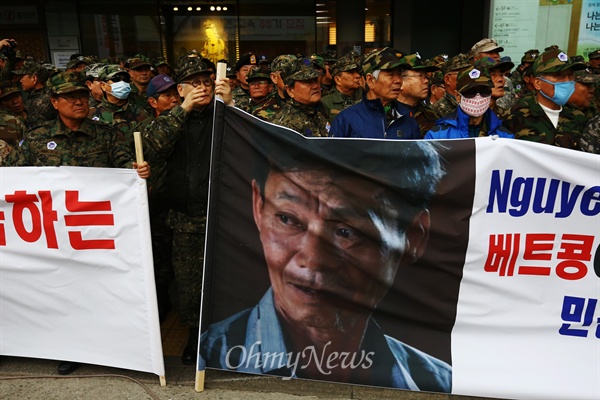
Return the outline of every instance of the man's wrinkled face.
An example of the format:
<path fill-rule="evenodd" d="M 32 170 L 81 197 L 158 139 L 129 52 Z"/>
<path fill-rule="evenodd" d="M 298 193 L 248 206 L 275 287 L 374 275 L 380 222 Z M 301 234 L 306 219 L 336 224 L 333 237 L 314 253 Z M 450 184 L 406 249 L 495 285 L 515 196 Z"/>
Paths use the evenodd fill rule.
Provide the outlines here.
<path fill-rule="evenodd" d="M 503 72 L 497 69 L 489 71 L 492 82 L 494 84 L 494 88 L 492 90 L 492 98 L 495 99 L 502 97 L 505 93 L 505 89 L 504 87 L 506 80 Z"/>
<path fill-rule="evenodd" d="M 271 81 L 267 78 L 261 78 L 259 79 L 252 79 L 249 83 L 249 93 L 251 97 L 254 101 L 258 101 L 262 100 L 268 96 L 271 92 L 273 88 Z"/>
<path fill-rule="evenodd" d="M 68 120 L 78 120 L 82 121 L 87 118 L 89 111 L 89 92 L 86 90 L 79 90 L 70 92 L 51 97 L 51 101 L 54 107 L 58 112 L 61 118 Z"/>
<path fill-rule="evenodd" d="M 251 70 L 254 66 L 255 65 L 244 65 L 236 72 L 238 83 L 241 86 L 245 89 L 248 89 L 247 75 Z"/>
<path fill-rule="evenodd" d="M 293 86 L 286 86 L 286 89 L 290 97 L 295 100 L 302 104 L 311 105 L 318 103 L 321 99 L 321 90 L 318 78 L 312 78 L 314 79 L 294 81 Z"/>
<path fill-rule="evenodd" d="M 131 69 L 129 73 L 133 82 L 142 85 L 147 85 L 153 77 L 150 66 L 145 65 L 134 69 Z"/>
<path fill-rule="evenodd" d="M 20 114 L 24 112 L 24 103 L 23 98 L 20 92 L 15 92 L 4 97 L 0 102 L 1 105 L 12 113 L 15 114 Z"/>
<path fill-rule="evenodd" d="M 360 86 L 361 81 L 360 76 L 358 69 L 353 69 L 348 71 L 344 71 L 337 74 L 334 79 L 336 84 L 340 87 L 343 93 L 357 90 Z"/>
<path fill-rule="evenodd" d="M 376 80 L 372 74 L 367 74 L 367 82 L 371 91 L 375 97 L 381 99 L 382 103 L 385 105 L 398 98 L 402 84 L 402 71 L 397 68 L 396 69 L 384 70 L 380 70 L 379 75 Z"/>
<path fill-rule="evenodd" d="M 36 84 L 36 79 L 35 75 L 31 74 L 25 74 L 20 77 L 19 81 L 21 84 L 23 91 L 28 91 L 34 89 Z"/>
<path fill-rule="evenodd" d="M 414 70 L 408 70 L 410 71 L 405 71 L 402 75 L 403 80 L 402 85 L 402 91 L 403 96 L 416 100 L 421 100 L 426 99 L 429 94 L 429 83 L 426 72 L 421 72 Z"/>
<path fill-rule="evenodd" d="M 568 103 L 576 106 L 583 109 L 590 107 L 592 101 L 594 96 L 594 88 L 593 84 L 587 84 L 579 82 L 575 82 L 575 90 L 569 99 Z"/>
<path fill-rule="evenodd" d="M 181 99 L 177 90 L 177 86 L 173 86 L 168 89 L 158 94 L 158 96 L 153 96 L 148 98 L 149 103 L 156 111 L 157 115 L 160 115 L 163 111 L 169 110 L 173 108 L 181 103 Z"/>
<path fill-rule="evenodd" d="M 396 203 L 392 204 L 381 186 L 355 176 L 334 176 L 328 171 L 319 169 L 293 172 L 270 171 L 262 194 L 257 182 L 253 181 L 253 213 L 263 247 L 277 311 L 288 323 L 326 329 L 334 328 L 343 331 L 352 328 L 355 323 L 364 323 L 365 319 L 391 286 L 403 255 L 408 246 L 406 236 L 400 227 L 410 225 Z"/>

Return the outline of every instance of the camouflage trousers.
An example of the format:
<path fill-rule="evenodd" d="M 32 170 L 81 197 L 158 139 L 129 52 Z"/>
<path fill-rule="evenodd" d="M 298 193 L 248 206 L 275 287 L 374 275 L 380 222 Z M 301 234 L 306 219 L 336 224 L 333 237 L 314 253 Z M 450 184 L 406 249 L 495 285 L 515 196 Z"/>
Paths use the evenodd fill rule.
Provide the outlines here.
<path fill-rule="evenodd" d="M 206 216 L 192 217 L 186 214 L 171 210 L 168 216 L 168 224 L 173 232 L 172 263 L 174 274 L 174 298 L 181 322 L 190 327 L 199 327 L 200 304 L 202 289 L 202 272 L 204 256 L 204 245 L 206 220 Z"/>

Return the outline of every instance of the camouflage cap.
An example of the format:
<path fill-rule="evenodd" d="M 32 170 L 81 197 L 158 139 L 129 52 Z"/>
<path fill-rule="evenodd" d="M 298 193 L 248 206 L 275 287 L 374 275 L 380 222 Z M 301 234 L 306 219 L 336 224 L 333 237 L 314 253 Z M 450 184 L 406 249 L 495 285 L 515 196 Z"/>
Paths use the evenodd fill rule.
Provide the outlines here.
<path fill-rule="evenodd" d="M 248 52 L 241 56 L 239 60 L 236 62 L 235 66 L 235 70 L 238 71 L 244 66 L 247 65 L 257 65 L 257 58 L 255 54 L 251 52 Z"/>
<path fill-rule="evenodd" d="M 81 55 L 71 59 L 67 64 L 65 69 L 69 69 L 73 68 L 82 63 L 86 65 L 88 65 L 92 64 L 92 62 L 89 57 L 86 57 Z"/>
<path fill-rule="evenodd" d="M 439 54 L 441 55 L 437 55 L 432 59 L 425 62 L 426 65 L 434 65 L 440 68 L 441 69 L 443 65 L 447 62 L 449 58 L 447 54 Z"/>
<path fill-rule="evenodd" d="M 253 67 L 247 75 L 246 78 L 247 82 L 249 82 L 252 80 L 262 80 L 267 79 L 270 83 L 270 71 L 266 71 L 261 68 L 257 67 Z"/>
<path fill-rule="evenodd" d="M 545 52 L 552 50 L 558 50 L 559 48 L 559 46 L 557 45 L 551 45 L 547 47 L 544 49 L 544 53 Z"/>
<path fill-rule="evenodd" d="M 556 73 L 567 70 L 577 71 L 586 68 L 585 63 L 573 63 L 563 51 L 559 49 L 552 49 L 544 52 L 539 56 L 533 64 L 533 75 L 536 77 L 543 74 Z"/>
<path fill-rule="evenodd" d="M 198 74 L 210 74 L 211 72 L 203 61 L 199 57 L 183 58 L 177 66 L 176 70 L 177 82 L 180 83 L 185 79 L 193 75 Z"/>
<path fill-rule="evenodd" d="M 400 61 L 405 54 L 389 47 L 387 47 L 381 50 L 374 51 L 366 55 L 362 64 L 362 68 L 365 75 L 373 72 L 377 70 L 386 70 L 398 68 L 409 69 L 411 68 L 410 64 Z"/>
<path fill-rule="evenodd" d="M 48 71 L 48 77 L 50 77 L 57 73 L 61 72 L 56 66 L 50 63 L 43 63 L 45 64 L 41 64 L 42 68 Z"/>
<path fill-rule="evenodd" d="M 291 54 L 287 54 L 283 55 L 278 56 L 271 62 L 270 67 L 271 71 L 281 71 L 293 64 L 297 57 Z"/>
<path fill-rule="evenodd" d="M 161 66 L 163 65 L 170 66 L 166 58 L 162 57 L 157 57 L 154 61 L 154 65 L 157 66 Z"/>
<path fill-rule="evenodd" d="M 83 70 L 87 78 L 87 79 L 91 80 L 95 79 L 99 79 L 99 75 L 100 69 L 106 65 L 107 64 L 100 63 L 97 63 L 89 65 Z"/>
<path fill-rule="evenodd" d="M 122 68 L 117 64 L 108 64 L 110 65 L 105 65 L 99 69 L 98 74 L 98 79 L 104 82 L 106 82 L 110 80 L 117 75 L 120 74 L 129 76 L 129 74 L 126 70 Z"/>
<path fill-rule="evenodd" d="M 8 81 L 4 81 L 0 82 L 0 99 L 4 99 L 3 98 L 14 93 L 21 93 L 21 89 L 17 82 L 15 82 L 11 80 L 6 80 Z"/>
<path fill-rule="evenodd" d="M 585 62 L 585 60 L 583 56 L 579 55 L 573 55 L 575 56 L 570 56 L 570 60 L 575 63 L 578 62 Z"/>
<path fill-rule="evenodd" d="M 492 70 L 498 70 L 503 73 L 509 71 L 514 67 L 514 63 L 511 61 L 504 61 L 500 60 L 497 62 L 490 57 L 484 57 L 474 62 L 474 67 L 481 70 L 485 70 L 489 72 Z"/>
<path fill-rule="evenodd" d="M 594 59 L 599 59 L 600 57 L 600 49 L 598 49 L 593 51 L 588 54 L 588 58 L 589 60 Z"/>
<path fill-rule="evenodd" d="M 579 70 L 574 73 L 574 78 L 575 82 L 577 82 L 590 85 L 595 83 L 600 82 L 600 75 L 593 74 L 589 69 L 585 69 L 583 70 Z"/>
<path fill-rule="evenodd" d="M 291 66 L 284 71 L 280 71 L 286 85 L 291 86 L 296 81 L 301 81 L 313 79 L 318 77 L 322 74 L 314 68 L 312 61 L 308 58 L 301 58 L 296 60 Z"/>
<path fill-rule="evenodd" d="M 430 82 L 431 85 L 434 85 L 439 86 L 444 84 L 444 79 L 443 75 L 441 71 L 436 71 L 432 76 Z"/>
<path fill-rule="evenodd" d="M 145 66 L 152 66 L 152 64 L 149 59 L 145 56 L 140 54 L 137 54 L 127 60 L 128 65 L 130 69 L 136 69 Z"/>
<path fill-rule="evenodd" d="M 325 68 L 325 61 L 323 57 L 316 54 L 312 54 L 310 57 L 311 62 L 312 62 L 315 67 L 324 70 Z"/>
<path fill-rule="evenodd" d="M 440 68 L 434 65 L 425 65 L 421 59 L 419 52 L 414 54 L 406 55 L 400 59 L 401 61 L 410 65 L 411 69 L 419 71 L 428 72 L 433 72 L 439 70 Z"/>
<path fill-rule="evenodd" d="M 351 51 L 339 59 L 331 66 L 330 71 L 332 76 L 335 76 L 342 72 L 352 71 L 353 70 L 359 70 L 359 72 L 362 72 L 361 65 L 361 56 L 355 51 Z"/>
<path fill-rule="evenodd" d="M 460 52 L 459 54 L 449 59 L 442 67 L 442 73 L 445 75 L 451 72 L 464 70 L 471 67 L 467 55 Z"/>
<path fill-rule="evenodd" d="M 500 52 L 504 51 L 503 47 L 499 46 L 497 42 L 490 38 L 484 38 L 473 45 L 470 51 L 470 53 L 474 56 L 481 53 Z"/>
<path fill-rule="evenodd" d="M 527 51 L 526 51 L 521 59 L 521 63 L 533 63 L 540 53 L 539 50 L 535 49 L 531 49 Z"/>
<path fill-rule="evenodd" d="M 46 85 L 53 95 L 56 95 L 75 91 L 82 90 L 89 91 L 85 83 L 85 77 L 83 72 L 63 72 L 56 74 L 49 79 Z"/>
<path fill-rule="evenodd" d="M 478 69 L 473 66 L 469 68 L 458 73 L 456 90 L 460 93 L 463 93 L 472 88 L 476 87 L 491 88 L 495 87 L 487 71 Z"/>
<path fill-rule="evenodd" d="M 19 76 L 26 75 L 32 75 L 37 73 L 42 68 L 41 64 L 38 63 L 34 61 L 28 61 L 24 62 L 21 68 L 17 70 L 13 70 L 12 73 Z"/>
<path fill-rule="evenodd" d="M 319 54 L 323 59 L 324 59 L 325 63 L 335 63 L 337 60 L 337 54 L 335 50 L 328 50 Z"/>

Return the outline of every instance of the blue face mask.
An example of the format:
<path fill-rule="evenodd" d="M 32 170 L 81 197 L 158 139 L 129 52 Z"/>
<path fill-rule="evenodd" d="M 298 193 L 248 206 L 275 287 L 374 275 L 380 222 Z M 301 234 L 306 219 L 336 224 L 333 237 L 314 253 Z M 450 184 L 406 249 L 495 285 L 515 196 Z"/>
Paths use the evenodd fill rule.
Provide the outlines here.
<path fill-rule="evenodd" d="M 120 99 L 126 99 L 130 93 L 131 92 L 131 88 L 130 84 L 124 81 L 120 81 L 115 83 L 110 84 L 111 88 L 111 94 L 117 98 Z"/>
<path fill-rule="evenodd" d="M 575 90 L 575 81 L 557 82 L 553 82 L 546 80 L 542 78 L 538 78 L 545 82 L 554 86 L 554 95 L 551 97 L 547 95 L 542 91 L 540 91 L 543 96 L 549 99 L 558 105 L 562 106 L 566 104 L 571 96 Z"/>

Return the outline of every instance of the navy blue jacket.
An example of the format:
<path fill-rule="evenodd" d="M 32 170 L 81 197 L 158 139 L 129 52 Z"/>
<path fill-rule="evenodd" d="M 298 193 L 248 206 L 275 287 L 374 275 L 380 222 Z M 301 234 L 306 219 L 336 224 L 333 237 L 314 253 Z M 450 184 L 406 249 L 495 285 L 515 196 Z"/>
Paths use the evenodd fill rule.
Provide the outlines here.
<path fill-rule="evenodd" d="M 386 121 L 386 114 L 382 103 L 380 99 L 368 100 L 364 95 L 362 101 L 342 111 L 334 120 L 330 132 L 330 136 L 337 137 L 369 138 L 388 139 L 421 139 L 418 124 L 414 118 L 408 115 L 401 115 L 398 101 L 393 101 L 392 106 L 395 113 L 398 117 L 388 125 Z"/>

